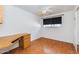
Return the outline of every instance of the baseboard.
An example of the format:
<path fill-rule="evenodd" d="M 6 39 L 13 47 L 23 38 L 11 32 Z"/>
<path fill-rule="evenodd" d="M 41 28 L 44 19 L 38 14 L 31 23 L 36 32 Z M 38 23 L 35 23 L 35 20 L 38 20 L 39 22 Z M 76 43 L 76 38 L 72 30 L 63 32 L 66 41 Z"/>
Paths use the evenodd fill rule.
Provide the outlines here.
<path fill-rule="evenodd" d="M 51 39 L 55 41 L 58 41 L 63 42 L 69 44 L 74 44 L 70 42 L 67 42 L 55 39 L 46 37 L 39 37 L 39 39 L 42 38 L 46 39 L 44 38 L 49 39 Z"/>

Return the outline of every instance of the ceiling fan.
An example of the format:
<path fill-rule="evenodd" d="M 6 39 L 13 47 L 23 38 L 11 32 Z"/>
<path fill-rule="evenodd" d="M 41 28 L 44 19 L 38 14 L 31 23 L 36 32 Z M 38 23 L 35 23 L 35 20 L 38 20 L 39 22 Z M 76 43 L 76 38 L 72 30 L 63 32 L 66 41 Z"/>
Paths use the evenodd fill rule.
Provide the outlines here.
<path fill-rule="evenodd" d="M 38 10 L 38 12 L 37 12 L 39 16 L 46 16 L 52 14 L 53 10 L 52 11 L 52 7 L 43 7 L 45 8 L 40 8 L 42 9 Z"/>

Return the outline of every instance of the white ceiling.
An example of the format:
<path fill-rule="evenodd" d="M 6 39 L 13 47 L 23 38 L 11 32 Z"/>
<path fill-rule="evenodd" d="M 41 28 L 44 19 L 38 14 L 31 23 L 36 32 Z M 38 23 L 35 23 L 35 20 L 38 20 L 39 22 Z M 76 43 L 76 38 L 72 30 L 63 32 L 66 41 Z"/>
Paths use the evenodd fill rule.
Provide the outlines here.
<path fill-rule="evenodd" d="M 48 7 L 51 7 L 51 12 L 52 10 L 51 14 L 55 14 L 64 12 L 72 10 L 75 8 L 75 5 L 15 5 L 18 7 L 28 11 L 32 13 L 37 15 L 40 9 L 41 10 L 42 10 Z"/>

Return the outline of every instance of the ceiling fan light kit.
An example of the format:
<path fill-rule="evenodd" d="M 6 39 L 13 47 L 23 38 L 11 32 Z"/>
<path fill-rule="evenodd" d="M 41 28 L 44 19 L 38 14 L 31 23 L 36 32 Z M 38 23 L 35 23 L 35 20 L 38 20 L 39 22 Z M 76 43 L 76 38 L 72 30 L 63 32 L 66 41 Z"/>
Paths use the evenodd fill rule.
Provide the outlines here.
<path fill-rule="evenodd" d="M 38 12 L 39 17 L 40 16 L 44 16 L 52 14 L 52 12 L 53 12 L 51 7 L 47 7 L 47 8 L 40 9 Z"/>

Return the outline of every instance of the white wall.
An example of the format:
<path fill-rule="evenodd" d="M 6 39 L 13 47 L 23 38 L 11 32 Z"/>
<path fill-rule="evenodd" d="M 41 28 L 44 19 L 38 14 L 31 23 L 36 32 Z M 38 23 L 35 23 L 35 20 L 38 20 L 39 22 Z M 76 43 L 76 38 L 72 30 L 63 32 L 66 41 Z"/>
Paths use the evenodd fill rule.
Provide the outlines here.
<path fill-rule="evenodd" d="M 77 43 L 79 46 L 79 11 L 78 9 L 77 16 L 77 22 L 78 20 L 77 25 Z"/>
<path fill-rule="evenodd" d="M 11 36 L 11 34 L 24 33 L 31 33 L 32 35 L 32 39 L 35 39 L 37 33 L 40 27 L 40 24 L 39 24 L 37 19 L 40 19 L 38 17 L 28 12 L 14 6 L 4 6 L 4 18 L 2 26 L 0 23 L 0 36 L 5 36 L 10 34 Z"/>
<path fill-rule="evenodd" d="M 0 37 L 10 35 L 21 33 L 30 33 L 32 36 L 32 40 L 37 38 L 38 35 L 37 35 L 40 28 L 40 24 L 39 24 L 37 19 L 40 19 L 38 17 L 28 12 L 14 6 L 4 6 L 4 15 L 3 24 L 0 24 Z M 6 50 L 6 52 L 9 48 L 5 49 L 2 50 Z M 16 46 L 15 44 L 14 48 Z M 2 52 L 1 49 L 0 51 Z"/>
<path fill-rule="evenodd" d="M 73 43 L 74 41 L 74 12 L 72 11 L 68 11 L 70 12 L 64 12 L 63 20 L 62 21 L 63 23 L 61 27 L 57 28 L 46 28 L 42 27 L 40 31 L 40 37 L 45 37 L 54 39 L 67 42 Z M 42 23 L 42 19 L 41 18 L 40 23 Z"/>

